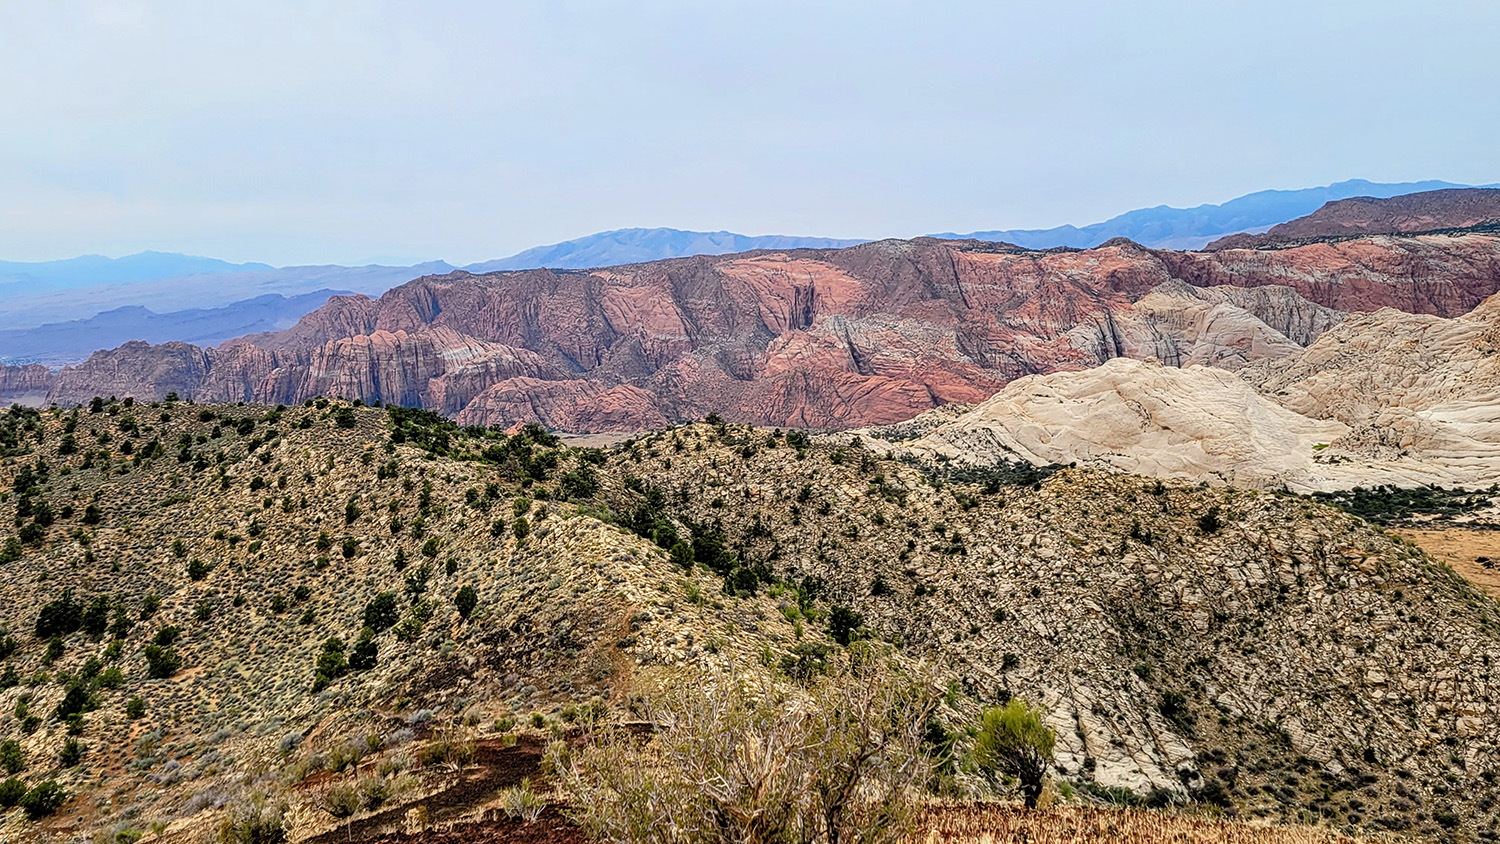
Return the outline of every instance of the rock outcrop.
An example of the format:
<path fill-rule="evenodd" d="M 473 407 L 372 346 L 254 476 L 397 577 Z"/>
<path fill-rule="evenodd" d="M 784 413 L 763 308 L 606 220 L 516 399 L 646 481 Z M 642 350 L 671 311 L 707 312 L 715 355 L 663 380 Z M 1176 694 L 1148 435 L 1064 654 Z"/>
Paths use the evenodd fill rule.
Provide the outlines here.
<path fill-rule="evenodd" d="M 1260 235 L 1238 234 L 1228 236 L 1208 244 L 1208 251 L 1231 248 L 1262 248 L 1322 238 L 1422 232 L 1467 228 L 1500 222 L 1500 189 L 1471 188 L 1428 191 L 1388 198 L 1357 197 L 1329 202 L 1312 214 L 1274 226 Z"/>
<path fill-rule="evenodd" d="M 1175 368 L 1121 358 L 1089 370 L 1029 377 L 1015 381 L 968 413 L 905 446 L 917 454 L 975 464 L 1023 460 L 1038 466 L 1075 463 L 1154 477 L 1218 483 L 1251 488 L 1275 488 L 1284 485 L 1305 486 L 1316 471 L 1314 459 L 1320 448 L 1348 433 L 1346 424 L 1307 418 L 1266 399 L 1233 372 L 1202 366 Z"/>
<path fill-rule="evenodd" d="M 8 366 L 0 365 L 0 403 L 38 404 L 44 401 L 51 390 L 55 381 L 55 374 L 47 367 L 40 364 L 29 364 L 21 366 Z"/>
<path fill-rule="evenodd" d="M 1266 357 L 1233 373 L 1195 365 L 1177 369 L 1119 358 L 1093 369 L 1018 379 L 964 415 L 933 425 L 912 425 L 925 435 L 897 446 L 922 456 L 978 465 L 1020 460 L 1036 465 L 1079 463 L 1155 477 L 1200 480 L 1265 489 L 1285 487 L 1305 493 L 1389 484 L 1406 487 L 1428 484 L 1480 488 L 1500 482 L 1500 296 L 1492 297 L 1468 315 L 1451 319 L 1386 310 L 1352 316 L 1294 354 Z M 892 439 L 905 440 L 898 428 Z"/>
<path fill-rule="evenodd" d="M 461 272 L 417 279 L 379 297 L 338 296 L 287 331 L 241 338 L 215 349 L 131 344 L 63 371 L 49 397 L 61 403 L 84 402 L 97 393 L 159 398 L 167 389 L 202 400 L 295 403 L 320 394 L 427 407 L 475 424 L 509 426 L 531 420 L 581 433 L 685 421 L 713 411 L 735 421 L 826 430 L 898 422 L 945 403 L 978 403 L 1018 377 L 1087 368 L 1121 357 L 1233 367 L 1294 355 L 1350 313 L 1387 307 L 1454 317 L 1500 289 L 1500 236 L 1470 235 L 1360 240 L 1282 250 L 1187 253 L 1149 250 L 1122 239 L 1085 251 L 1029 251 L 1005 245 L 927 239 L 882 241 L 839 250 L 768 251 L 678 259 L 588 271 L 537 270 L 477 275 Z"/>

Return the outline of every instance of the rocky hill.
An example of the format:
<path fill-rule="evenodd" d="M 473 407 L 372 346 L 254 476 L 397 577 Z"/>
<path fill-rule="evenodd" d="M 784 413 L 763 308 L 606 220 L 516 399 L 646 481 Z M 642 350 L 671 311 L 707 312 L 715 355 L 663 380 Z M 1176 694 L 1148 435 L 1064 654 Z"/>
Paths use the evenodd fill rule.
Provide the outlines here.
<path fill-rule="evenodd" d="M 534 420 L 551 429 L 578 432 L 644 429 L 718 412 L 735 421 L 823 429 L 897 422 L 944 403 L 974 403 L 1023 375 L 1089 368 L 1117 356 L 1231 366 L 1294 354 L 1349 313 L 1386 307 L 1441 316 L 1460 316 L 1500 288 L 1500 237 L 1462 235 L 1357 240 L 1280 250 L 1191 253 L 1152 251 L 1121 240 L 1087 251 L 1034 252 L 1002 245 L 929 240 L 877 242 L 840 250 L 775 251 L 683 259 L 578 272 L 456 273 L 419 279 L 374 299 L 339 296 L 286 332 L 246 337 L 215 349 L 131 343 L 60 371 L 52 381 L 47 398 L 66 405 L 108 395 L 293 404 L 319 394 L 419 405 L 472 424 L 509 426 Z"/>
<path fill-rule="evenodd" d="M 1363 196 L 1331 201 L 1309 215 L 1273 226 L 1263 234 L 1234 234 L 1207 245 L 1207 250 L 1257 248 L 1296 244 L 1320 238 L 1363 236 L 1382 234 L 1404 234 L 1476 227 L 1500 222 L 1500 188 L 1456 188 L 1421 192 L 1388 198 Z"/>
<path fill-rule="evenodd" d="M 1319 822 L 1467 840 L 1494 830 L 1500 703 L 1490 671 L 1500 655 L 1500 607 L 1411 547 L 1344 512 L 1293 497 L 1153 481 L 1102 472 L 951 474 L 885 458 L 870 442 L 708 423 L 661 431 L 605 452 L 565 448 L 543 432 L 462 429 L 433 415 L 318 401 L 295 409 L 101 402 L 91 410 L 10 411 L 0 429 L 0 515 L 16 527 L 3 546 L 0 729 L 15 746 L 18 785 L 29 793 L 55 780 L 62 802 L 53 815 L 8 811 L 0 829 L 8 840 L 159 832 L 161 841 L 195 840 L 227 816 L 272 803 L 284 806 L 298 837 L 331 841 L 480 810 L 520 777 L 513 763 L 578 718 L 627 718 L 633 677 L 653 666 L 810 671 L 844 640 L 883 639 L 950 689 L 939 721 L 957 742 L 980 707 L 1017 695 L 1041 705 L 1058 734 L 1057 777 L 1087 799 L 1201 803 L 1249 817 Z M 356 796 L 347 833 L 334 811 L 345 784 Z"/>
<path fill-rule="evenodd" d="M 1306 348 L 1281 357 L 1266 356 L 1234 373 L 1202 367 L 1172 368 L 1120 359 L 1086 371 L 1036 376 L 1016 381 L 968 412 L 930 425 L 922 423 L 875 431 L 909 453 L 974 465 L 1020 460 L 1036 466 L 1078 463 L 1148 476 L 1310 492 L 1390 485 L 1405 487 L 1432 485 L 1484 489 L 1500 481 L 1500 300 L 1497 295 L 1466 315 L 1452 319 L 1408 314 L 1390 308 L 1352 316 L 1324 332 Z"/>

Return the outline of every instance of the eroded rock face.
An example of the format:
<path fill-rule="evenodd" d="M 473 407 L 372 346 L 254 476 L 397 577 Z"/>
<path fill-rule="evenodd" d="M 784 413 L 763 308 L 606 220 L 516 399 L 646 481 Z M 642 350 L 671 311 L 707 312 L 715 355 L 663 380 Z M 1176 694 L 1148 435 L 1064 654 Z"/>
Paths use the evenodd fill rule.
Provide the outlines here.
<path fill-rule="evenodd" d="M 1120 358 L 1086 371 L 1053 373 L 1018 380 L 963 415 L 870 432 L 916 454 L 979 465 L 1021 460 L 1037 465 L 1080 463 L 1148 476 L 1307 492 L 1389 484 L 1406 487 L 1429 484 L 1479 489 L 1500 482 L 1500 295 L 1496 295 L 1467 315 L 1452 319 L 1387 310 L 1351 316 L 1306 347 L 1281 356 L 1269 355 L 1234 372 L 1198 366 L 1174 368 Z M 1137 310 L 1159 295 L 1167 309 L 1183 301 L 1160 289 L 1137 303 Z M 1218 303 L 1207 314 L 1230 306 Z"/>
<path fill-rule="evenodd" d="M 59 378 L 49 397 L 60 402 L 82 402 L 99 392 L 154 397 L 166 389 L 207 400 L 294 403 L 322 394 L 427 407 L 484 426 L 536 421 L 566 430 L 590 432 L 685 421 L 714 411 L 734 421 L 826 429 L 898 422 L 945 403 L 978 403 L 1017 377 L 1088 368 L 1118 357 L 1237 367 L 1296 354 L 1351 312 L 1386 307 L 1456 316 L 1500 288 L 1500 237 L 1462 237 L 1378 238 L 1271 251 L 1229 250 L 1213 254 L 1154 251 L 1120 239 L 1086 251 L 1028 251 L 1000 244 L 931 240 L 883 241 L 840 250 L 804 250 L 696 257 L 590 271 L 453 274 L 417 279 L 378 298 L 337 297 L 286 332 L 249 337 L 190 354 L 179 344 L 103 352 Z"/>
<path fill-rule="evenodd" d="M 57 376 L 48 399 L 62 403 L 83 403 L 95 396 L 129 396 L 142 399 L 159 399 L 174 391 L 184 398 L 193 397 L 207 376 L 211 359 L 207 351 L 191 344 L 177 342 L 155 345 L 134 341 L 112 350 L 96 352 L 83 364 L 63 368 Z"/>
<path fill-rule="evenodd" d="M 1492 235 L 1466 235 L 1379 236 L 1339 242 L 1323 242 L 1283 249 L 1227 249 L 1212 253 L 1156 251 L 1175 277 L 1197 287 L 1226 286 L 1251 288 L 1272 285 L 1290 287 L 1302 296 L 1325 307 L 1348 312 L 1366 312 L 1389 306 L 1403 311 L 1449 317 L 1462 316 L 1497 291 L 1496 281 L 1500 276 L 1500 241 Z"/>
<path fill-rule="evenodd" d="M 56 378 L 49 368 L 38 363 L 20 366 L 0 366 L 0 403 L 40 404 L 45 400 Z"/>

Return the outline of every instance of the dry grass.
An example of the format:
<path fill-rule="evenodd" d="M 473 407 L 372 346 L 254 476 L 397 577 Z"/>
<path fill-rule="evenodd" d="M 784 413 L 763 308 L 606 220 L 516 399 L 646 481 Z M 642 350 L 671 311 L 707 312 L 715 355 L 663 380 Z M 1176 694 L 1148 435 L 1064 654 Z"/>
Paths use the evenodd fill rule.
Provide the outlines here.
<path fill-rule="evenodd" d="M 997 804 L 974 804 L 932 808 L 923 816 L 915 842 L 922 844 L 1002 844 L 1017 842 L 1028 844 L 1079 844 L 1099 842 L 1121 842 L 1125 844 L 1347 844 L 1369 840 L 1355 838 L 1321 828 L 1302 826 L 1262 826 L 1216 818 L 1184 816 L 1138 810 L 1061 807 L 1030 811 L 1015 805 Z"/>

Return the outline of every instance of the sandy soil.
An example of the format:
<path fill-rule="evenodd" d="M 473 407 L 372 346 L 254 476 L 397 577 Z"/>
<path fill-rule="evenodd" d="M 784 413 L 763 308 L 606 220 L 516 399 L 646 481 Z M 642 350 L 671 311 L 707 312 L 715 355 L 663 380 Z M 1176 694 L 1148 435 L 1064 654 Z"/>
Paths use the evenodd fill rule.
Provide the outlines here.
<path fill-rule="evenodd" d="M 1401 536 L 1415 543 L 1433 557 L 1449 564 L 1453 569 L 1490 595 L 1500 600 L 1500 530 L 1480 530 L 1460 528 L 1438 529 L 1402 529 L 1395 531 Z"/>

